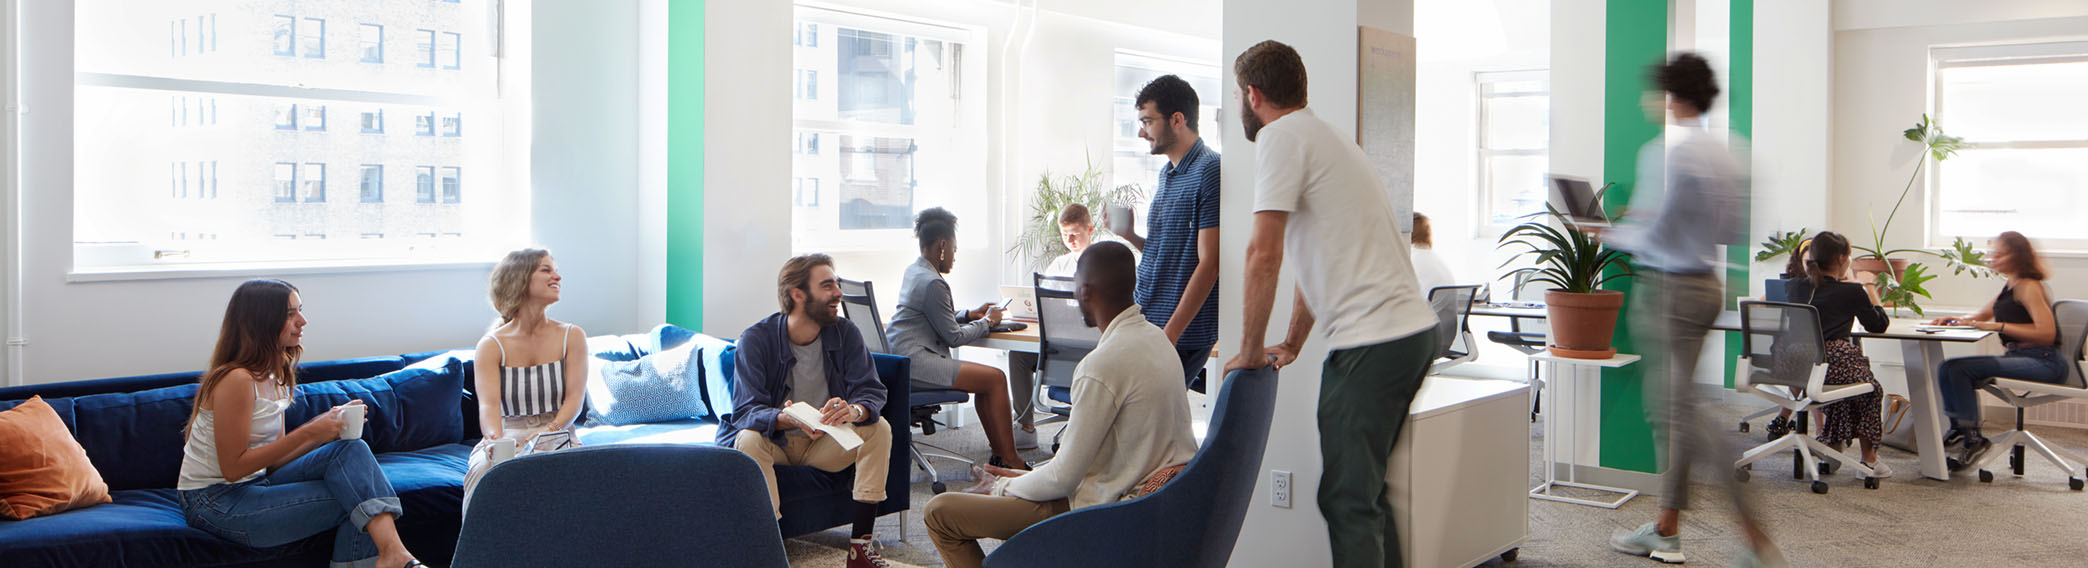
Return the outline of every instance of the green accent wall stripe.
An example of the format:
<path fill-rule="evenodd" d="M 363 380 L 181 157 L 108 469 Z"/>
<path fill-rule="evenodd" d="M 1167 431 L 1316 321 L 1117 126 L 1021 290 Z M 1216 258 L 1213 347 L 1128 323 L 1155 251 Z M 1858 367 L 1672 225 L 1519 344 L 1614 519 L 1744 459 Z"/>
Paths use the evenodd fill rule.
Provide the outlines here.
<path fill-rule="evenodd" d="M 1753 16 L 1754 0 L 1731 0 L 1728 113 L 1733 146 L 1737 152 L 1751 152 L 1751 145 L 1746 141 L 1752 135 L 1753 38 Z M 1741 195 L 1738 245 L 1728 247 L 1728 268 L 1725 309 L 1737 310 L 1740 299 L 1749 295 L 1754 277 L 1751 272 L 1751 191 L 1749 186 Z M 1742 345 L 1739 333 L 1726 332 L 1723 380 L 1727 388 L 1733 388 L 1733 377 Z M 1752 163 L 1751 157 L 1742 156 L 1742 164 Z M 1743 182 L 1751 185 L 1750 177 Z"/>
<path fill-rule="evenodd" d="M 1663 126 L 1650 121 L 1641 107 L 1641 95 L 1648 90 L 1647 68 L 1666 57 L 1669 21 L 1667 0 L 1608 0 L 1605 20 L 1603 181 L 1616 183 L 1604 199 L 1612 214 L 1630 201 L 1637 175 L 1641 148 L 1659 139 Z M 1658 472 L 1658 462 L 1651 429 L 1646 420 L 1642 385 L 1646 370 L 1639 364 L 1602 371 L 1599 458 L 1600 467 L 1648 473 Z M 1633 341 L 1628 298 L 1614 338 L 1620 353 L 1642 353 L 1641 342 Z M 1631 279 L 1618 279 L 1605 287 L 1631 294 Z"/>
<path fill-rule="evenodd" d="M 700 331 L 703 320 L 704 144 L 705 0 L 675 0 L 668 6 L 667 163 L 667 221 L 665 322 Z"/>

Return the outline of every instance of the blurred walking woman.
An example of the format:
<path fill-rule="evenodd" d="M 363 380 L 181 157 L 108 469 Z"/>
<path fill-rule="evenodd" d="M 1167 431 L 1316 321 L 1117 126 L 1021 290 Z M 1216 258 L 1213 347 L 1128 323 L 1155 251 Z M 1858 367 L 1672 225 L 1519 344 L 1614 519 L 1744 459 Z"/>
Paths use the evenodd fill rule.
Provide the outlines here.
<path fill-rule="evenodd" d="M 266 548 L 290 544 L 330 530 L 335 533 L 331 566 L 398 568 L 421 565 L 404 547 L 394 523 L 403 508 L 368 446 L 360 439 L 340 440 L 344 408 L 360 407 L 360 400 L 333 408 L 286 432 L 286 413 L 295 400 L 295 369 L 305 324 L 297 288 L 280 280 L 249 280 L 237 288 L 229 302 L 209 367 L 200 382 L 187 430 L 177 488 L 187 524 L 244 546 Z"/>
<path fill-rule="evenodd" d="M 525 249 L 508 253 L 490 276 L 490 300 L 500 316 L 497 325 L 476 344 L 474 381 L 483 440 L 472 450 L 465 482 L 465 504 L 467 508 L 478 481 L 495 462 L 494 450 L 512 448 L 515 456 L 578 445 L 569 431 L 585 397 L 586 333 L 577 326 L 550 319 L 546 309 L 560 299 L 562 279 L 550 254 L 544 249 Z"/>
<path fill-rule="evenodd" d="M 1980 409 L 1976 391 L 1998 377 L 2055 384 L 2067 379 L 2066 362 L 2056 348 L 2057 330 L 2050 292 L 2044 281 L 2047 272 L 2028 239 L 2018 232 L 2008 231 L 1991 241 L 1990 267 L 2007 279 L 1997 298 L 1976 313 L 1954 318 L 1939 318 L 1931 323 L 1942 325 L 1967 325 L 1999 334 L 2007 350 L 2004 355 L 1959 357 L 1943 361 L 1938 370 L 1938 386 L 1946 414 L 1953 424 L 1945 443 L 1961 443 L 1962 453 L 1951 466 L 1961 468 L 1976 462 L 1992 445 L 1980 432 Z"/>

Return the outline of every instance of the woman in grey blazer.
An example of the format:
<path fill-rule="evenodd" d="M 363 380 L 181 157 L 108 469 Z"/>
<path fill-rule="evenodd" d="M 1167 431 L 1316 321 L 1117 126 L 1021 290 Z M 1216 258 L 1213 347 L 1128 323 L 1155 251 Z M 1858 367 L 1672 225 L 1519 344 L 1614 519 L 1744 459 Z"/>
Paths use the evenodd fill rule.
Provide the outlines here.
<path fill-rule="evenodd" d="M 941 277 L 953 268 L 956 250 L 956 216 L 941 207 L 925 210 L 916 215 L 914 231 L 923 255 L 905 270 L 898 307 L 885 332 L 893 354 L 910 357 L 913 383 L 923 387 L 960 390 L 976 396 L 976 409 L 993 454 L 990 465 L 1027 470 L 1027 465 L 1017 453 L 1012 433 L 1011 402 L 1005 372 L 994 367 L 953 359 L 952 348 L 982 341 L 1001 320 L 1002 311 L 990 303 L 962 313 L 955 309 L 949 284 Z"/>

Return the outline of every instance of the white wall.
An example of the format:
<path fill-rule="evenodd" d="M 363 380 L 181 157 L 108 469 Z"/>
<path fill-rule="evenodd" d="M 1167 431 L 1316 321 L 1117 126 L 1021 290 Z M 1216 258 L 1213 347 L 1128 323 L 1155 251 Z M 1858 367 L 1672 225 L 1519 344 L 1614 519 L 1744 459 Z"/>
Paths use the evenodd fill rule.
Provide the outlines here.
<path fill-rule="evenodd" d="M 1827 227 L 1829 188 L 1834 187 L 1829 173 L 1832 162 L 1830 107 L 1834 85 L 1833 58 L 1820 56 L 1832 51 L 1833 36 L 1828 4 L 1806 0 L 1764 0 L 1755 4 L 1754 76 L 1755 80 L 1752 149 L 1752 210 L 1749 247 L 1772 232 L 1794 231 L 1803 228 L 1815 233 Z M 1780 274 L 1783 258 L 1756 266 L 1750 296 L 1763 294 L 1761 280 Z"/>
<path fill-rule="evenodd" d="M 21 149 L 20 241 L 22 301 L 20 336 L 29 342 L 21 353 L 22 372 L 9 380 L 22 384 L 198 369 L 205 364 L 229 292 L 247 276 L 68 283 L 72 241 L 73 88 L 71 3 L 22 2 L 22 52 L 40 55 L 21 58 L 22 98 L 32 112 L 22 117 L 21 136 L 41 143 Z M 534 46 L 510 43 L 509 49 L 533 49 L 538 56 L 531 73 L 538 103 L 535 146 L 529 148 L 536 242 L 555 252 L 572 291 L 551 313 L 597 333 L 632 332 L 646 326 L 633 309 L 636 240 L 634 187 L 634 67 L 613 63 L 635 61 L 636 5 L 543 1 L 535 4 Z M 494 315 L 484 299 L 488 266 L 294 275 L 287 278 L 302 288 L 309 319 L 307 361 L 469 346 Z M 510 26 L 531 21 L 530 5 L 509 3 Z"/>
<path fill-rule="evenodd" d="M 791 93 L 790 89 L 792 4 L 784 1 L 714 1 L 705 2 L 705 99 L 703 271 L 703 333 L 734 338 L 746 327 L 777 310 L 773 278 L 790 254 L 790 211 L 783 192 L 790 180 Z"/>
<path fill-rule="evenodd" d="M 1857 2 L 1836 3 L 1834 13 L 1832 112 L 1832 196 L 1829 219 L 1835 228 L 1862 236 L 1868 230 L 1870 214 L 1886 215 L 1917 163 L 1919 146 L 1899 136 L 1930 109 L 1929 49 L 1933 46 L 1982 43 L 2007 43 L 2088 37 L 2088 2 L 1961 3 L 1925 0 L 1917 3 Z M 1925 305 L 1975 307 L 1991 299 L 2001 282 L 1945 275 L 1927 284 L 1935 299 Z M 1916 188 L 1895 222 L 1888 248 L 1924 247 L 1928 204 L 1924 189 Z M 2046 255 L 2053 290 L 2060 297 L 2088 297 L 2088 257 Z"/>

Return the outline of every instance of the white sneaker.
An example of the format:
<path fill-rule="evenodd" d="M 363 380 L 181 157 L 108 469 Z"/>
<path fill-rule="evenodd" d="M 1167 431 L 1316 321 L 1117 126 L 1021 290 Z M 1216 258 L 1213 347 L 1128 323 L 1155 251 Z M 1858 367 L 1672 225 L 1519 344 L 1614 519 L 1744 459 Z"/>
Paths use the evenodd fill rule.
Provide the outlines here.
<path fill-rule="evenodd" d="M 1018 423 L 1013 425 L 1013 437 L 1016 450 L 1035 450 L 1038 446 L 1037 433 L 1034 429 L 1026 430 Z"/>
<path fill-rule="evenodd" d="M 1877 463 L 1870 463 L 1864 462 L 1863 465 L 1871 469 L 1873 478 L 1883 479 L 1892 477 L 1892 469 L 1887 465 L 1881 461 Z"/>

